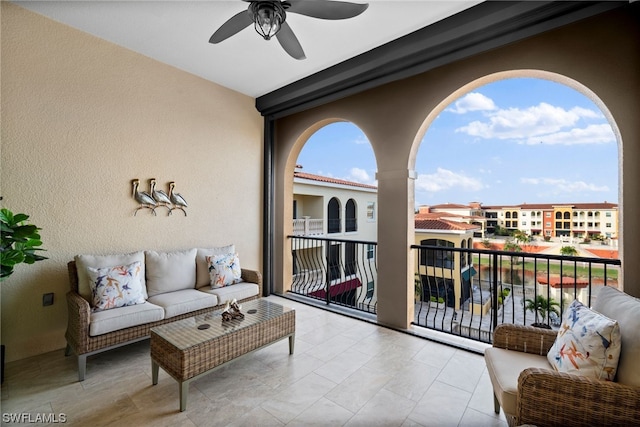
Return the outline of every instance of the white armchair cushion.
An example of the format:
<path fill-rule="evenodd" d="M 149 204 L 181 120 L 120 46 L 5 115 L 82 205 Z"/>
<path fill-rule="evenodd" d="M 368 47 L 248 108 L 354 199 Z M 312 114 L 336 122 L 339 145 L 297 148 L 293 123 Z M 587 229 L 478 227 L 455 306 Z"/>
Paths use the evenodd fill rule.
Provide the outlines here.
<path fill-rule="evenodd" d="M 485 360 L 489 376 L 493 387 L 494 393 L 505 413 L 512 416 L 516 413 L 516 407 L 518 388 L 518 377 L 523 370 L 529 368 L 553 369 L 544 355 L 538 355 L 499 348 L 490 347 L 485 350 Z"/>
<path fill-rule="evenodd" d="M 145 299 L 147 298 L 145 275 L 145 256 L 143 251 L 124 254 L 106 255 L 78 255 L 74 257 L 76 264 L 78 279 L 79 294 L 90 303 L 92 302 L 92 293 L 90 285 L 90 278 L 88 274 L 87 267 L 97 268 L 110 267 L 121 265 L 127 265 L 137 261 L 141 262 L 141 274 L 140 279 Z"/>
<path fill-rule="evenodd" d="M 622 347 L 618 363 L 617 376 L 616 381 L 626 385 L 640 387 L 640 299 L 635 298 L 614 288 L 606 286 L 600 289 L 597 295 L 594 305 L 594 309 L 612 319 L 617 320 L 620 328 L 620 332 L 622 339 Z"/>
<path fill-rule="evenodd" d="M 146 262 L 147 290 L 149 297 L 164 293 L 187 289 L 195 289 L 196 277 L 196 248 L 184 251 L 167 252 L 161 253 L 153 251 L 145 251 Z"/>

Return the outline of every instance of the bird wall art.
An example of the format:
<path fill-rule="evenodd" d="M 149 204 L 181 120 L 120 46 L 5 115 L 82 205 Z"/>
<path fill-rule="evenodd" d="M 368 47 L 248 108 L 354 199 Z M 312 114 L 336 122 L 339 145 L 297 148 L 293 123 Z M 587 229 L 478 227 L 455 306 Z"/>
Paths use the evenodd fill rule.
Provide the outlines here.
<path fill-rule="evenodd" d="M 150 209 L 154 216 L 156 215 L 155 209 L 157 205 L 156 201 L 153 198 L 149 193 L 142 191 L 138 190 L 140 183 L 138 179 L 132 180 L 133 190 L 133 196 L 136 201 L 140 204 L 138 208 L 134 211 L 134 217 L 140 209 Z"/>
<path fill-rule="evenodd" d="M 182 210 L 185 216 L 188 216 L 184 208 L 188 206 L 186 201 L 180 193 L 174 193 L 175 182 L 169 182 L 169 197 L 173 205 L 173 206 L 169 211 L 169 215 L 171 215 L 171 212 L 176 209 Z"/>
<path fill-rule="evenodd" d="M 163 206 L 167 208 L 170 213 L 171 207 L 171 201 L 167 193 L 162 190 L 155 189 L 156 183 L 156 178 L 149 179 L 150 193 L 152 197 L 158 206 Z"/>
<path fill-rule="evenodd" d="M 137 179 L 132 179 L 133 193 L 133 197 L 140 205 L 134 210 L 134 217 L 140 209 L 148 209 L 157 217 L 156 208 L 161 207 L 167 208 L 168 215 L 171 215 L 173 210 L 181 210 L 187 217 L 187 213 L 185 209 L 188 205 L 184 197 L 179 193 L 174 192 L 175 181 L 168 182 L 168 193 L 160 189 L 156 189 L 157 181 L 155 178 L 149 179 L 149 192 L 139 190 L 141 180 Z"/>

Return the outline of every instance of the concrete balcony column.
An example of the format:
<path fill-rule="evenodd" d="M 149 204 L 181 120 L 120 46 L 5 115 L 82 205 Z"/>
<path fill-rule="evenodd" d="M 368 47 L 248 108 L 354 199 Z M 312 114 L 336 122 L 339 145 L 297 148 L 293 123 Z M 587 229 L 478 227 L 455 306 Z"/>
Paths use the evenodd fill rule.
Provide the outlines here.
<path fill-rule="evenodd" d="M 378 323 L 407 330 L 414 318 L 414 278 L 413 267 L 414 263 L 410 247 L 414 240 L 414 188 L 415 172 L 407 169 L 382 171 L 377 172 L 378 188 L 378 234 L 377 259 L 378 271 L 377 294 L 377 317 Z"/>

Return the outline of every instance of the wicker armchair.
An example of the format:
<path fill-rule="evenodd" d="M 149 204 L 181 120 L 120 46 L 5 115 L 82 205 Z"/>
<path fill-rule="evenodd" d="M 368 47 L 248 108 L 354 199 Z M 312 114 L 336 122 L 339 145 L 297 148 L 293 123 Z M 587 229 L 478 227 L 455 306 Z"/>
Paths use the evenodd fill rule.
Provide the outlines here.
<path fill-rule="evenodd" d="M 510 426 L 529 424 L 539 426 L 640 426 L 640 362 L 640 345 L 638 341 L 640 320 L 640 301 L 614 289 L 600 290 L 601 298 L 610 298 L 609 302 L 597 301 L 594 309 L 619 321 L 622 337 L 622 353 L 619 361 L 617 382 L 602 381 L 572 374 L 556 372 L 547 361 L 546 355 L 555 340 L 556 332 L 529 326 L 501 324 L 495 329 L 493 346 L 485 351 L 485 359 L 494 390 L 495 412 L 499 413 L 501 405 Z"/>

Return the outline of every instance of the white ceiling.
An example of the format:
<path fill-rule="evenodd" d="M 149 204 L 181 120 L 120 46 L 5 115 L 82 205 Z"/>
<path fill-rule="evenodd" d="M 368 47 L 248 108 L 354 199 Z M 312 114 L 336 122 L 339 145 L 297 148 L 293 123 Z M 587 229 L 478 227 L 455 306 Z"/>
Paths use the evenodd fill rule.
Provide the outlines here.
<path fill-rule="evenodd" d="M 467 1 L 457 0 L 368 0 L 369 8 L 358 17 L 340 21 L 320 20 L 293 13 L 287 14 L 287 20 L 304 49 L 307 59 L 299 61 L 287 55 L 276 40 L 264 41 L 251 26 L 217 45 L 208 43 L 210 37 L 227 19 L 248 7 L 248 3 L 240 0 L 193 1 L 189 0 L 165 1 L 55 1 L 13 1 L 18 5 L 126 48 L 250 96 L 258 97 L 293 82 L 478 4 L 480 0 Z M 353 0 L 360 3 L 364 0 Z"/>

